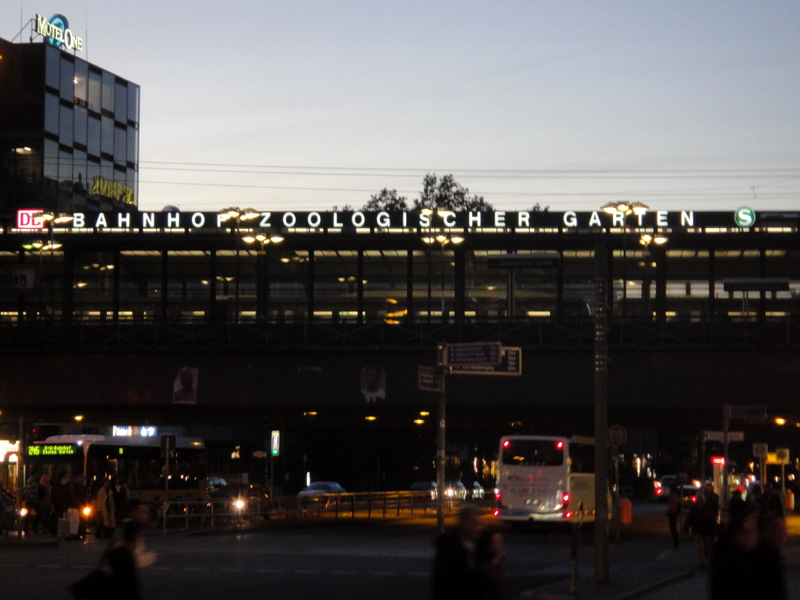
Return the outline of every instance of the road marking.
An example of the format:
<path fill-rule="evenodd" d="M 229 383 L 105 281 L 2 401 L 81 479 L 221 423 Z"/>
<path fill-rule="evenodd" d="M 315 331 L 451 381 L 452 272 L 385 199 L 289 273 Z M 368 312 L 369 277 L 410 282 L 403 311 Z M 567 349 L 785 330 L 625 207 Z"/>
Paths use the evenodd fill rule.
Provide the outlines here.
<path fill-rule="evenodd" d="M 374 576 L 397 576 L 397 572 L 376 571 L 369 573 Z"/>

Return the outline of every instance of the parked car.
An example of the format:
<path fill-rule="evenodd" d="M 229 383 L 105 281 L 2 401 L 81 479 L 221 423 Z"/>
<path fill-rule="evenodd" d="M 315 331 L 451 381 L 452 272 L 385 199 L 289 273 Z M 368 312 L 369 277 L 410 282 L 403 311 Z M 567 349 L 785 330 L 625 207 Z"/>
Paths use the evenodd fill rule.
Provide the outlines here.
<path fill-rule="evenodd" d="M 701 490 L 700 482 L 693 480 L 682 483 L 677 475 L 665 475 L 659 480 L 654 482 L 654 489 L 657 499 L 664 501 L 668 498 L 670 489 L 675 488 L 682 497 L 682 505 L 687 508 L 696 502 L 698 494 Z"/>
<path fill-rule="evenodd" d="M 341 501 L 341 494 L 345 494 L 346 490 L 337 482 L 325 481 L 312 483 L 297 494 L 299 499 L 304 505 L 312 504 L 316 506 L 325 508 L 339 504 Z"/>
<path fill-rule="evenodd" d="M 346 493 L 346 491 L 338 482 L 324 481 L 317 482 L 313 482 L 297 494 L 302 497 L 310 497 L 323 496 L 326 494 L 339 494 Z"/>
<path fill-rule="evenodd" d="M 445 489 L 445 497 L 449 499 L 457 499 L 462 500 L 466 499 L 467 495 L 467 491 L 465 486 L 461 481 L 457 481 L 447 485 Z"/>
<path fill-rule="evenodd" d="M 483 500 L 485 496 L 485 490 L 478 481 L 474 481 L 471 491 L 471 496 L 473 500 Z"/>
<path fill-rule="evenodd" d="M 215 512 L 232 514 L 257 515 L 265 515 L 269 513 L 271 506 L 268 493 L 263 485 L 253 484 L 227 483 L 223 479 L 208 483 L 208 497 L 213 506 Z"/>
<path fill-rule="evenodd" d="M 432 481 L 419 481 L 411 484 L 410 489 L 415 497 L 423 497 L 431 500 L 435 500 L 437 496 L 437 484 Z"/>

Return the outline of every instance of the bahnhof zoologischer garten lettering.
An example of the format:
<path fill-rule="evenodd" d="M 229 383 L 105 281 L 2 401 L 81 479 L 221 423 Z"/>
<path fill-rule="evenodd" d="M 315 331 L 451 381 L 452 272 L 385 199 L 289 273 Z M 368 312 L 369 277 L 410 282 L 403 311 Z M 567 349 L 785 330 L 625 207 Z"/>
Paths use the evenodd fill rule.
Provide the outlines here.
<path fill-rule="evenodd" d="M 33 208 L 20 210 L 3 223 L 0 239 L 0 321 L 8 326 L 36 323 L 192 324 L 305 323 L 352 324 L 550 322 L 590 318 L 595 314 L 598 272 L 607 291 L 607 311 L 614 318 L 651 322 L 753 322 L 786 321 L 797 317 L 800 282 L 800 214 L 788 213 L 653 211 L 642 214 L 554 212 L 276 212 L 236 210 L 218 212 L 103 212 L 49 213 Z"/>

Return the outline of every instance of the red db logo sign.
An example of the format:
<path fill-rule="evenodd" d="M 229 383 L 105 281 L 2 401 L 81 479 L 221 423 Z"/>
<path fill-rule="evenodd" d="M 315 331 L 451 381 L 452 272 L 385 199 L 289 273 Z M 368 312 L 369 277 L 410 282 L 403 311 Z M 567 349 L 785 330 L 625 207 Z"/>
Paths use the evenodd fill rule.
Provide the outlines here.
<path fill-rule="evenodd" d="M 44 228 L 44 222 L 42 217 L 43 211 L 42 209 L 21 209 L 17 211 L 17 216 L 16 225 L 17 229 L 23 229 L 38 230 Z"/>

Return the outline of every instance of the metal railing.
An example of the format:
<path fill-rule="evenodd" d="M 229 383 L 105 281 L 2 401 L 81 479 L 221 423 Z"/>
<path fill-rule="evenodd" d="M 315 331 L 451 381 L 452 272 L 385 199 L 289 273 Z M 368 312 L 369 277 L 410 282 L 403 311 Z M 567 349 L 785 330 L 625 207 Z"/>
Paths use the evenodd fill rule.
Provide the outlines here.
<path fill-rule="evenodd" d="M 427 493 L 404 491 L 327 494 L 307 497 L 299 496 L 286 496 L 265 500 L 246 500 L 239 507 L 233 500 L 175 500 L 154 505 L 154 525 L 165 532 L 179 530 L 216 529 L 254 527 L 271 520 L 299 521 L 329 519 L 387 519 L 391 518 L 435 516 L 437 508 L 435 499 Z M 456 513 L 467 500 L 459 498 L 446 498 L 444 508 L 447 513 Z M 491 498 L 474 499 L 475 504 L 486 507 L 491 505 Z"/>

